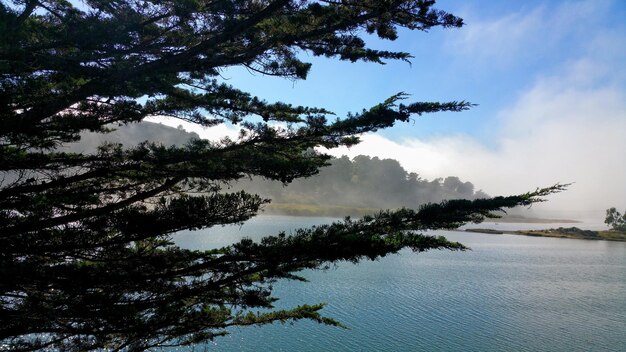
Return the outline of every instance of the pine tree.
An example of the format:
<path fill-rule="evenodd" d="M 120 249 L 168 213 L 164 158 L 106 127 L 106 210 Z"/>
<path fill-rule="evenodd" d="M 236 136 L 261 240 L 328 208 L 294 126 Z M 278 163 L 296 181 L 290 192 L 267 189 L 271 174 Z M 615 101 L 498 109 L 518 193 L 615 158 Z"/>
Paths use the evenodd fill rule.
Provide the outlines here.
<path fill-rule="evenodd" d="M 418 252 L 435 248 L 463 249 L 463 245 L 419 234 L 419 230 L 452 228 L 469 221 L 479 221 L 496 209 L 535 202 L 561 185 L 518 196 L 468 201 L 454 201 L 379 214 L 266 238 L 260 244 L 247 240 L 219 250 L 193 251 L 179 248 L 170 240 L 176 231 L 243 222 L 253 216 L 269 201 L 252 194 L 222 190 L 224 184 L 252 175 L 285 182 L 315 174 L 329 159 L 315 148 L 357 144 L 359 133 L 375 131 L 424 113 L 465 110 L 471 104 L 464 102 L 403 104 L 401 93 L 367 110 L 338 119 L 325 108 L 293 106 L 283 102 L 267 102 L 222 82 L 219 72 L 232 65 L 288 79 L 306 79 L 310 66 L 299 53 L 352 61 L 410 60 L 409 53 L 374 50 L 366 46 L 362 36 L 369 34 L 394 41 L 400 28 L 424 31 L 436 26 L 461 27 L 462 19 L 433 8 L 434 1 L 420 0 L 407 1 L 193 0 L 86 0 L 82 2 L 59 0 L 16 0 L 0 2 L 0 292 L 0 340 L 15 350 L 51 349 L 80 351 L 104 348 L 115 350 L 144 350 L 153 346 L 195 344 L 223 335 L 227 327 L 306 319 L 334 325 L 339 323 L 320 314 L 321 305 L 307 305 L 264 313 L 244 313 L 250 308 L 272 308 L 271 283 L 278 279 L 301 279 L 296 272 L 344 260 L 374 259 L 407 247 Z M 229 122 L 242 128 L 239 139 L 218 141 L 194 140 L 185 146 L 168 147 L 148 142 L 129 148 L 114 144 L 103 144 L 95 154 L 64 152 L 57 147 L 80 139 L 81 131 L 106 133 L 117 125 L 133 123 L 153 115 L 169 116 L 209 127 Z M 278 129 L 276 122 L 289 125 Z"/>

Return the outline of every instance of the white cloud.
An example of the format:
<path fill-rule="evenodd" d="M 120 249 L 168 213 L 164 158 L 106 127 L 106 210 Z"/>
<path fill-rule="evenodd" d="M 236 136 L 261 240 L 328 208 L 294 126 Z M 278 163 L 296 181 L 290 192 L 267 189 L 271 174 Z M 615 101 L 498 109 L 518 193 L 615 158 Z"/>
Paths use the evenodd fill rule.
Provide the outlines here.
<path fill-rule="evenodd" d="M 464 61 L 473 60 L 477 62 L 486 63 L 491 67 L 495 65 L 505 65 L 535 60 L 554 51 L 556 46 L 566 40 L 569 45 L 583 45 L 588 38 L 593 35 L 588 29 L 601 20 L 611 7 L 611 0 L 588 0 L 563 2 L 556 7 L 542 6 L 529 11 L 524 9 L 496 19 L 487 19 L 481 18 L 481 9 L 460 14 L 468 24 L 459 31 L 450 34 L 449 43 L 450 50 L 461 55 Z"/>
<path fill-rule="evenodd" d="M 466 26 L 460 33 L 452 43 L 453 49 L 462 51 L 463 54 L 478 56 L 482 59 L 486 57 L 495 58 L 501 61 L 513 56 L 517 56 L 518 52 L 521 48 L 522 44 L 531 38 L 534 32 L 536 32 L 541 24 L 543 15 L 543 11 L 539 9 L 527 14 L 512 14 L 495 21 L 483 22 L 473 22 L 469 19 L 471 26 Z"/>

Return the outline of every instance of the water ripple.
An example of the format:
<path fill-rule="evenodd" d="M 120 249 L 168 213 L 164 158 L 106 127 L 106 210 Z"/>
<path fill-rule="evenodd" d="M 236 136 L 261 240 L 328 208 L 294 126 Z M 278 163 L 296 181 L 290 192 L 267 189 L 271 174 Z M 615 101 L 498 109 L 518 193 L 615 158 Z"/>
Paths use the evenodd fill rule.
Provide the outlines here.
<path fill-rule="evenodd" d="M 409 251 L 374 262 L 365 262 L 358 265 L 342 264 L 335 270 L 305 272 L 311 283 L 279 282 L 276 287 L 280 307 L 291 307 L 304 303 L 328 302 L 323 313 L 339 320 L 351 328 L 346 330 L 305 322 L 256 328 L 233 329 L 233 334 L 210 345 L 208 350 L 223 351 L 579 351 L 626 351 L 626 243 L 603 243 L 514 236 L 500 236 L 443 232 L 451 240 L 462 241 L 473 249 L 469 252 L 435 251 L 417 255 Z"/>

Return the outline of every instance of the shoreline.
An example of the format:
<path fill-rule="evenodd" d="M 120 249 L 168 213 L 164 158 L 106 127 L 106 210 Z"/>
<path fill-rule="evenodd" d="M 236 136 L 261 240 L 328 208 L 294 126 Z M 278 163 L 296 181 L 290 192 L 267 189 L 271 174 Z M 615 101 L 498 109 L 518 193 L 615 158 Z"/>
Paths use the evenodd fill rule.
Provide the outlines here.
<path fill-rule="evenodd" d="M 609 230 L 594 231 L 590 230 L 583 230 L 576 227 L 563 227 L 546 229 L 530 230 L 503 230 L 485 227 L 481 228 L 457 229 L 456 231 L 462 232 L 479 233 L 497 235 L 519 235 L 533 237 L 558 238 L 592 240 L 598 240 L 626 242 L 626 233 L 622 233 Z M 332 205 L 325 205 L 290 203 L 271 203 L 264 208 L 264 214 L 269 215 L 297 216 L 306 217 L 329 217 L 342 218 L 350 216 L 358 217 L 366 215 L 373 215 L 384 209 L 372 208 L 366 208 Z M 553 224 L 575 224 L 582 223 L 582 221 L 566 219 L 535 218 L 519 216 L 505 216 L 498 218 L 487 218 L 482 222 L 488 227 L 490 223 L 496 225 L 500 223 L 507 224 Z"/>
<path fill-rule="evenodd" d="M 626 242 L 626 233 L 609 230 L 598 231 L 586 230 L 582 230 L 575 227 L 570 228 L 547 229 L 541 230 L 500 230 L 485 228 L 477 228 L 460 230 L 456 230 L 460 232 L 465 232 L 498 235 L 517 235 L 533 237 L 558 238 L 573 239 L 588 240 L 595 241 L 600 240 L 607 241 Z"/>

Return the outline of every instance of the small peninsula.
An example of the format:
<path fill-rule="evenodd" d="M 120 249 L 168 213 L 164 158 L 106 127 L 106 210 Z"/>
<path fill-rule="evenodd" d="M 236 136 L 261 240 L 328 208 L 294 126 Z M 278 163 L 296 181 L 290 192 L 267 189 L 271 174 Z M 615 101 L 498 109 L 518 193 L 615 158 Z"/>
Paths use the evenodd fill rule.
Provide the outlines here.
<path fill-rule="evenodd" d="M 544 237 L 565 238 L 574 239 L 595 240 L 618 241 L 626 242 L 626 233 L 613 230 L 596 231 L 590 230 L 585 230 L 575 227 L 560 227 L 555 229 L 533 230 L 507 231 L 503 231 L 491 229 L 466 229 L 465 232 L 471 232 L 491 234 L 506 234 L 521 235 L 537 237 Z"/>

